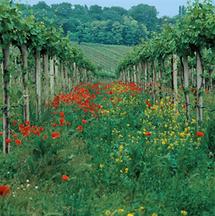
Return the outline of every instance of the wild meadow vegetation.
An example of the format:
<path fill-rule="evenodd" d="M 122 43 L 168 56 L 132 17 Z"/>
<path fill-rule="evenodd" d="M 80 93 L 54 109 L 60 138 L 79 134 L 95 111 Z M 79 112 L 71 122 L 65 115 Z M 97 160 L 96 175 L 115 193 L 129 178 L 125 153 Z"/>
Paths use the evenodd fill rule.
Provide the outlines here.
<path fill-rule="evenodd" d="M 119 59 L 131 48 L 93 44 L 81 44 L 81 48 L 70 41 L 69 36 L 64 37 L 64 31 L 37 21 L 33 16 L 27 17 L 20 12 L 20 7 L 4 1 L 0 5 L 0 59 L 2 75 L 0 79 L 2 88 L 0 108 L 3 114 L 0 123 L 0 141 L 2 145 L 0 156 L 0 216 L 207 216 L 215 215 L 215 165 L 215 78 L 214 74 L 215 8 L 211 1 L 196 1 L 186 7 L 174 25 L 170 24 L 150 39 L 138 45 L 119 64 Z M 107 67 L 118 65 L 116 71 L 109 73 Z M 105 60 L 102 64 L 101 55 L 105 55 Z"/>

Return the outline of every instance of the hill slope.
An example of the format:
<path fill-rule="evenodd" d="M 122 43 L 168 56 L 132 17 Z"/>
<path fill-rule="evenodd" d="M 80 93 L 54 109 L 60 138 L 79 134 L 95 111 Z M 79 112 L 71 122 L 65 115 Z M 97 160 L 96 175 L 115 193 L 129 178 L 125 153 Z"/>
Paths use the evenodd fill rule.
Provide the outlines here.
<path fill-rule="evenodd" d="M 76 44 L 83 52 L 86 57 L 99 68 L 101 72 L 112 73 L 114 73 L 116 68 L 120 61 L 124 58 L 127 53 L 131 51 L 132 47 L 125 46 L 119 45 L 109 45 L 99 44 L 87 43 L 83 43 L 79 45 Z"/>

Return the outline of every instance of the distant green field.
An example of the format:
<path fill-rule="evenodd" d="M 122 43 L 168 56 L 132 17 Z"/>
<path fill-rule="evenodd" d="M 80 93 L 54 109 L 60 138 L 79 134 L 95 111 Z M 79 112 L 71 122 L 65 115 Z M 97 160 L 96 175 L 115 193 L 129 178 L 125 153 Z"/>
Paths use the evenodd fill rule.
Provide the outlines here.
<path fill-rule="evenodd" d="M 100 44 L 86 43 L 82 43 L 78 46 L 76 42 L 75 44 L 79 47 L 80 47 L 86 57 L 100 69 L 99 72 L 109 73 L 113 74 L 115 71 L 119 63 L 126 55 L 130 50 L 131 52 L 132 47 L 125 46 L 119 45 L 106 45 Z"/>

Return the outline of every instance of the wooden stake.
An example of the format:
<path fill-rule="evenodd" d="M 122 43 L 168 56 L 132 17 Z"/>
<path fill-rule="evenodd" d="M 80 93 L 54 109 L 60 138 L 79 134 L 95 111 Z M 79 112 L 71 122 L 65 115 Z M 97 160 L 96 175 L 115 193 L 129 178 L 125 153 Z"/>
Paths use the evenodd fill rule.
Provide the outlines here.
<path fill-rule="evenodd" d="M 185 55 L 183 57 L 183 64 L 184 80 L 184 89 L 186 104 L 186 112 L 187 118 L 189 121 L 190 117 L 190 104 L 189 89 L 189 72 L 188 57 L 189 56 Z"/>
<path fill-rule="evenodd" d="M 2 52 L 3 50 L 3 153 L 5 154 L 9 153 L 10 149 L 10 143 L 8 142 L 10 138 L 10 104 L 9 85 L 10 81 L 9 62 L 9 46 L 5 48 L 3 48 Z"/>
<path fill-rule="evenodd" d="M 24 98 L 23 107 L 23 115 L 24 121 L 30 121 L 30 104 L 29 97 L 28 80 L 28 52 L 27 47 L 26 45 L 22 45 L 20 49 L 21 50 L 22 62 L 22 77 L 23 95 L 23 100 Z"/>
<path fill-rule="evenodd" d="M 36 50 L 35 55 L 35 68 L 36 84 L 36 119 L 39 120 L 41 116 L 41 98 L 42 94 L 41 89 L 41 70 L 40 55 L 40 51 Z"/>
<path fill-rule="evenodd" d="M 203 74 L 203 69 L 202 64 L 201 55 L 199 51 L 196 52 L 197 64 L 197 118 L 198 122 L 202 122 L 203 120 L 203 76 L 202 78 Z"/>

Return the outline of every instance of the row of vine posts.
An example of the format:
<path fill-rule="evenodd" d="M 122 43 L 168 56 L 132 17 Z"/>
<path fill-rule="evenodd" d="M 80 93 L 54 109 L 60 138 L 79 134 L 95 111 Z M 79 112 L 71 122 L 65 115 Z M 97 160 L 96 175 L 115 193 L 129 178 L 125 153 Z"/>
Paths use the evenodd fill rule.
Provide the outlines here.
<path fill-rule="evenodd" d="M 190 90 L 195 86 L 196 104 L 193 106 L 196 107 L 197 126 L 203 122 L 203 111 L 204 107 L 203 102 L 203 93 L 206 86 L 211 89 L 213 88 L 213 74 L 215 70 L 214 64 L 215 56 L 214 47 L 215 49 L 215 7 L 211 1 L 205 1 L 200 4 L 199 1 L 196 1 L 187 7 L 186 15 L 179 20 L 175 25 L 167 25 L 160 34 L 155 35 L 152 39 L 145 41 L 131 52 L 118 67 L 118 72 L 119 78 L 125 82 L 133 81 L 141 85 L 146 90 L 150 85 L 152 89 L 151 92 L 155 100 L 156 94 L 156 88 L 158 88 L 161 94 L 162 86 L 166 83 L 171 84 L 173 91 L 175 105 L 178 101 L 179 91 L 179 82 L 182 84 L 186 103 L 186 111 L 187 119 L 190 120 L 190 106 L 191 108 Z"/>
<path fill-rule="evenodd" d="M 63 36 L 62 30 L 51 27 L 46 27 L 42 22 L 37 22 L 33 16 L 28 17 L 24 17 L 18 9 L 16 5 L 9 4 L 7 0 L 0 3 L 0 42 L 2 53 L 2 61 L 1 65 L 2 69 L 3 105 L 2 109 L 3 113 L 3 153 L 9 153 L 10 149 L 10 144 L 6 141 L 10 139 L 10 90 L 13 86 L 10 86 L 12 76 L 11 75 L 11 66 L 13 62 L 11 60 L 11 50 L 18 48 L 21 60 L 21 81 L 23 98 L 22 102 L 23 112 L 23 121 L 31 121 L 30 110 L 30 103 L 35 99 L 31 98 L 30 89 L 32 87 L 30 77 L 34 80 L 36 100 L 35 112 L 37 120 L 40 120 L 43 106 L 47 101 L 52 99 L 57 92 L 57 87 L 60 87 L 60 90 L 69 90 L 72 86 L 77 85 L 81 82 L 88 82 L 93 78 L 94 66 L 89 61 L 84 58 L 82 53 L 76 48 L 72 47 L 69 38 Z M 33 69 L 29 66 L 29 62 L 33 62 Z"/>

